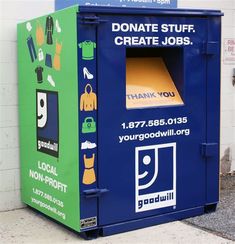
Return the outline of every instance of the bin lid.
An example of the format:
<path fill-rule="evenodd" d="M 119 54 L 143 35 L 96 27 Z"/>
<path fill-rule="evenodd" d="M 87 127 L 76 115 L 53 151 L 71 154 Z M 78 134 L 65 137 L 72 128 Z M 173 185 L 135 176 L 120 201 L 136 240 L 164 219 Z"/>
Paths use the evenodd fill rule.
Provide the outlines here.
<path fill-rule="evenodd" d="M 79 12 L 82 13 L 87 13 L 108 14 L 117 14 L 138 15 L 160 15 L 181 16 L 221 16 L 225 15 L 220 11 L 222 10 L 199 9 L 162 9 L 146 8 L 142 8 L 124 7 L 126 8 L 121 7 L 117 7 L 105 6 L 106 7 L 100 6 L 89 6 L 79 5 Z"/>

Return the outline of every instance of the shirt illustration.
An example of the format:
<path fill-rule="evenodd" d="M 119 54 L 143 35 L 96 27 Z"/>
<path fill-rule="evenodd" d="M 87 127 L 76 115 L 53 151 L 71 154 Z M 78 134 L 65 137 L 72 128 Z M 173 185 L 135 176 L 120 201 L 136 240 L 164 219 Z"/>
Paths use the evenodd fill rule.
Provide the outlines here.
<path fill-rule="evenodd" d="M 43 81 L 43 73 L 42 75 L 43 71 L 43 68 L 40 66 L 38 66 L 35 70 L 36 75 L 37 73 L 37 81 L 40 83 L 44 82 Z"/>
<path fill-rule="evenodd" d="M 82 59 L 86 60 L 90 60 L 94 59 L 94 50 L 96 47 L 96 43 L 91 41 L 85 41 L 79 44 L 79 48 L 83 49 L 82 50 Z"/>

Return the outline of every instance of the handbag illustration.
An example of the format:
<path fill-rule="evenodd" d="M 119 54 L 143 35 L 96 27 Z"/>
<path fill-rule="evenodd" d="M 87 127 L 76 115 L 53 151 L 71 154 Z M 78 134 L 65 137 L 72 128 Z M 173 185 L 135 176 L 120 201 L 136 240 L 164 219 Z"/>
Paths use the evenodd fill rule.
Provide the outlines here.
<path fill-rule="evenodd" d="M 53 66 L 55 70 L 59 71 L 61 69 L 60 56 L 62 49 L 62 42 L 61 44 L 57 42 L 57 39 L 56 41 L 56 46 L 55 55 L 53 61 Z"/>
<path fill-rule="evenodd" d="M 42 46 L 44 42 L 44 34 L 43 29 L 39 21 L 37 21 L 36 34 L 36 42 L 38 46 Z"/>
<path fill-rule="evenodd" d="M 96 123 L 93 118 L 94 117 L 86 117 L 83 123 L 82 124 L 82 133 L 91 133 L 96 132 Z"/>

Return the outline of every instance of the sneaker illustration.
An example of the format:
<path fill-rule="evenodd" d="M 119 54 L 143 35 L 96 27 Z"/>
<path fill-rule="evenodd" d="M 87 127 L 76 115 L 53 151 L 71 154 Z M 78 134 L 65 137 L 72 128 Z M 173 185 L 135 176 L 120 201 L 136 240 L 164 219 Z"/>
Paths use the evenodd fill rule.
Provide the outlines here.
<path fill-rule="evenodd" d="M 97 144 L 96 146 L 96 143 L 91 143 L 90 141 L 86 141 L 82 143 L 81 144 L 81 148 L 82 150 L 87 149 L 92 149 L 96 148 Z"/>

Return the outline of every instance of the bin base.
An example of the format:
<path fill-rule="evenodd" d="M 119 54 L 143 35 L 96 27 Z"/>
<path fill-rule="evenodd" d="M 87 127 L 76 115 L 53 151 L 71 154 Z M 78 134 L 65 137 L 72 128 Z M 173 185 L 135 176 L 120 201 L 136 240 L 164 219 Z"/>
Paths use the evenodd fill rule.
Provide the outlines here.
<path fill-rule="evenodd" d="M 126 222 L 105 226 L 101 229 L 100 230 L 100 235 L 103 236 L 107 236 L 123 232 L 134 230 L 151 226 L 155 225 L 169 222 L 186 218 L 197 216 L 205 213 L 205 207 L 204 206 L 180 211 L 166 214 L 157 216 L 153 216 L 136 220 Z"/>
<path fill-rule="evenodd" d="M 209 204 L 205 206 L 204 207 L 204 212 L 207 213 L 215 212 L 217 207 L 217 203 L 212 203 L 214 204 Z"/>
<path fill-rule="evenodd" d="M 86 240 L 90 240 L 98 238 L 100 234 L 100 229 L 93 229 L 95 230 L 91 230 L 79 233 L 80 237 Z"/>

